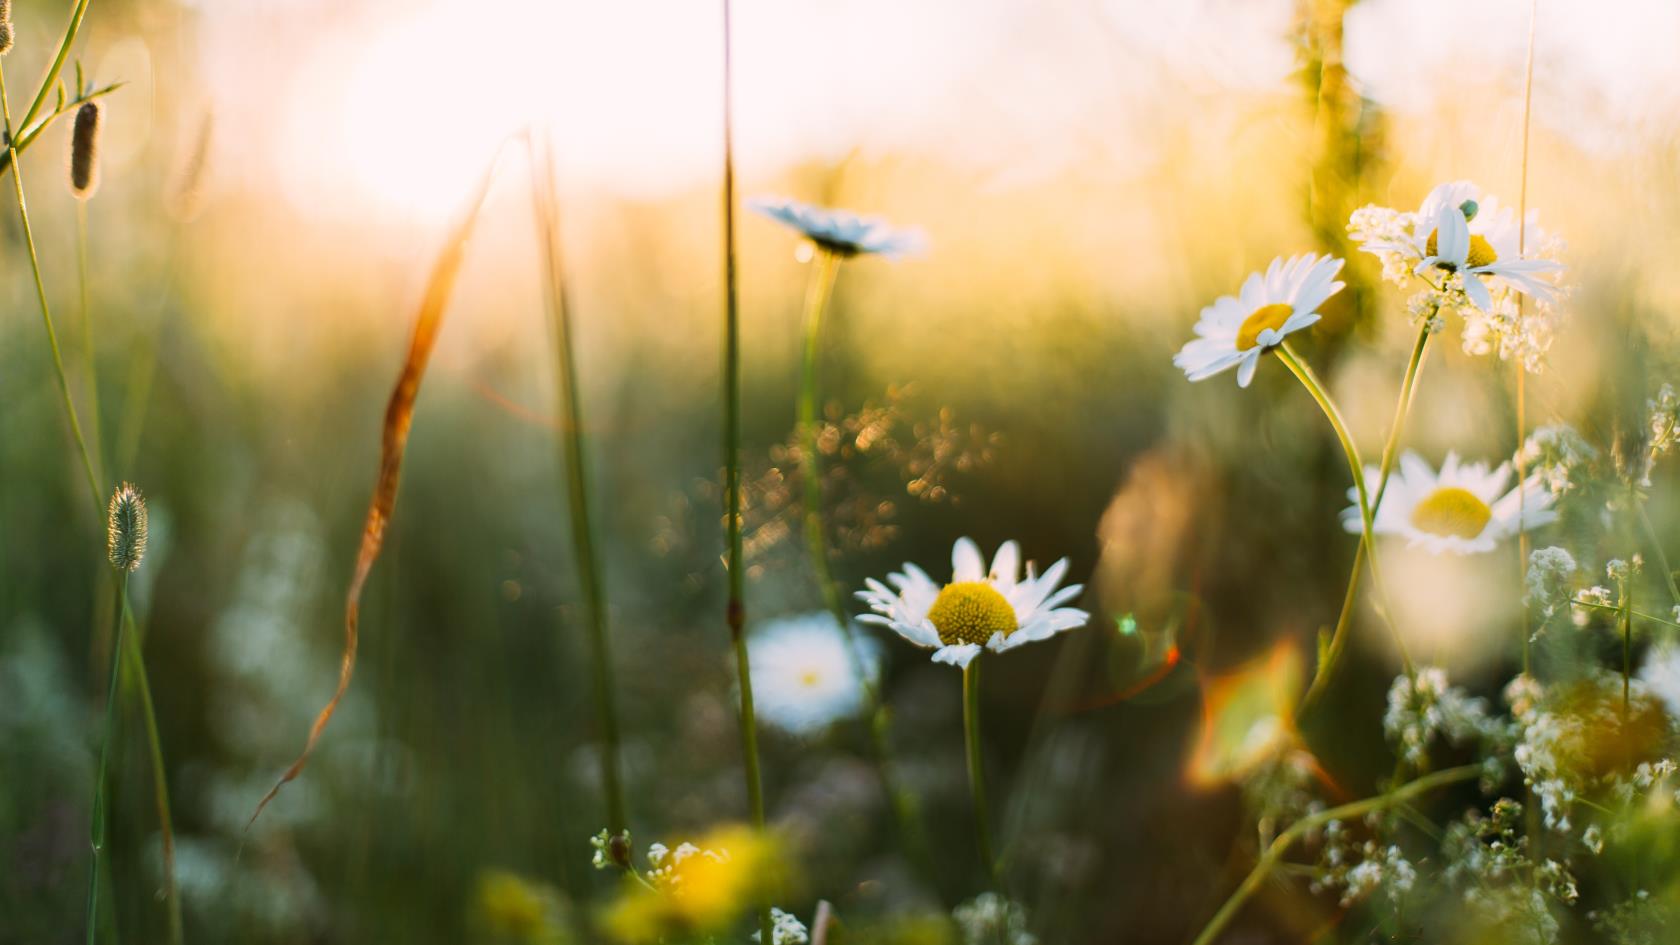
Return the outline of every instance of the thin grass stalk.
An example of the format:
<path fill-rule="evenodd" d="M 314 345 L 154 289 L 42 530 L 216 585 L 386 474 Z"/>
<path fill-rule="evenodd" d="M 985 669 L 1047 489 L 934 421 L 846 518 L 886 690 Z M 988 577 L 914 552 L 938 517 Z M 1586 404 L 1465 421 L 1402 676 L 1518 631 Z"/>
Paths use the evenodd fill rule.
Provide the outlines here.
<path fill-rule="evenodd" d="M 1373 579 L 1382 605 L 1380 609 L 1390 629 L 1407 675 L 1413 675 L 1415 671 L 1405 643 L 1392 617 L 1392 610 L 1375 554 L 1372 504 L 1365 479 L 1363 463 L 1339 410 L 1325 387 L 1308 364 L 1295 353 L 1285 340 L 1276 350 L 1278 356 L 1318 404 L 1332 427 L 1341 445 L 1353 479 L 1362 522 L 1362 538 Z"/>
<path fill-rule="evenodd" d="M 988 878 L 994 887 L 999 887 L 999 864 L 994 852 L 989 811 L 984 780 L 984 766 L 980 730 L 980 666 L 983 658 L 977 656 L 963 669 L 963 690 L 965 746 L 969 783 L 974 811 L 977 844 Z"/>
<path fill-rule="evenodd" d="M 152 773 L 156 813 L 159 818 L 165 888 L 163 892 L 167 915 L 170 942 L 179 945 L 183 935 L 181 903 L 176 876 L 176 846 L 172 820 L 170 796 L 156 715 L 148 675 L 144 669 L 141 640 L 136 619 L 125 595 L 120 600 L 124 615 L 123 622 L 131 628 L 122 641 L 126 659 L 134 674 L 133 683 L 137 689 Z"/>
<path fill-rule="evenodd" d="M 1380 460 L 1378 484 L 1370 502 L 1373 516 L 1380 507 L 1398 451 L 1398 445 L 1415 396 L 1417 379 L 1427 352 L 1427 345 L 1432 333 L 1429 319 L 1421 325 L 1404 375 L 1388 437 Z M 1357 591 L 1367 556 L 1367 544 L 1363 539 L 1357 547 L 1341 609 L 1329 644 L 1325 649 L 1314 677 L 1297 710 L 1297 715 L 1303 713 L 1321 696 L 1344 650 L 1353 612 L 1357 599 Z"/>
<path fill-rule="evenodd" d="M 934 875 L 914 799 L 898 782 L 890 757 L 889 716 L 860 651 L 855 628 L 830 565 L 827 548 L 827 529 L 823 508 L 822 469 L 820 447 L 820 359 L 822 327 L 842 260 L 837 253 L 817 247 L 805 300 L 804 343 L 797 416 L 804 509 L 803 526 L 808 557 L 824 603 L 838 624 L 858 684 L 877 774 L 898 827 L 900 841 L 913 865 L 931 880 Z"/>
<path fill-rule="evenodd" d="M 359 542 L 358 551 L 346 595 L 344 623 L 345 639 L 335 692 L 313 721 L 302 751 L 258 803 L 245 827 L 246 832 L 285 785 L 300 775 L 349 686 L 353 674 L 358 646 L 361 597 L 373 566 L 379 557 L 395 504 L 415 403 L 472 233 L 495 173 L 501 152 L 499 148 L 434 263 L 413 322 L 408 349 L 386 407 L 381 429 L 380 464 Z"/>
<path fill-rule="evenodd" d="M 1439 788 L 1475 779 L 1483 773 L 1479 765 L 1467 765 L 1425 775 L 1384 794 L 1324 810 L 1296 821 L 1273 840 L 1250 872 L 1193 941 L 1193 945 L 1212 945 L 1246 902 L 1257 891 L 1295 842 L 1308 833 L 1336 820 L 1353 821 L 1398 805 L 1409 803 L 1413 798 Z"/>
<path fill-rule="evenodd" d="M 546 277 L 544 294 L 555 351 L 556 381 L 562 436 L 557 439 L 565 472 L 574 551 L 583 593 L 591 658 L 592 686 L 601 733 L 602 787 L 606 802 L 611 854 L 621 867 L 630 868 L 628 845 L 619 841 L 627 832 L 627 818 L 621 772 L 618 721 L 603 581 L 590 514 L 588 460 L 582 420 L 570 314 L 571 304 L 562 261 L 556 179 L 552 150 L 546 137 L 540 150 L 533 134 L 527 138 L 534 209 L 543 250 Z"/>
<path fill-rule="evenodd" d="M 68 59 L 89 5 L 89 0 L 77 0 L 71 11 L 70 18 L 53 60 L 41 81 L 35 96 L 17 126 L 27 129 L 30 122 L 38 115 L 45 104 L 47 97 L 57 86 L 59 77 Z"/>
<path fill-rule="evenodd" d="M 88 411 L 92 466 L 97 481 L 104 481 L 103 446 L 100 417 L 100 403 L 91 310 L 89 279 L 88 201 L 79 198 L 76 202 L 76 237 L 81 339 L 88 398 Z"/>
<path fill-rule="evenodd" d="M 115 643 L 112 647 L 107 695 L 98 766 L 93 789 L 90 835 L 91 855 L 85 915 L 87 945 L 95 945 L 100 901 L 98 894 L 102 873 L 109 865 L 104 855 L 107 821 L 106 786 L 110 748 L 116 726 L 119 677 L 123 652 L 122 640 L 133 638 L 124 632 L 123 616 L 128 577 L 125 572 L 117 578 Z"/>
<path fill-rule="evenodd" d="M 1530 615 L 1525 585 L 1530 543 L 1524 518 L 1526 507 L 1526 460 L 1522 452 L 1526 434 L 1526 366 L 1519 360 L 1516 365 L 1515 392 L 1516 453 L 1515 462 L 1518 485 L 1518 576 L 1521 623 L 1522 666 L 1525 675 L 1531 671 Z M 1526 251 L 1526 213 L 1535 44 L 1538 13 L 1538 0 L 1532 0 L 1525 70 L 1519 193 L 1518 234 L 1518 253 L 1521 257 Z M 1524 317 L 1525 294 L 1518 294 L 1518 321 Z"/>
<path fill-rule="evenodd" d="M 745 635 L 744 572 L 744 544 L 742 536 L 740 430 L 741 403 L 740 380 L 740 338 L 735 208 L 735 170 L 733 136 L 732 15 L 731 0 L 722 0 L 722 51 L 723 141 L 722 196 L 724 276 L 724 442 L 727 587 L 726 621 L 735 655 L 740 699 L 740 720 L 744 773 L 752 826 L 762 835 L 765 828 L 765 811 L 758 751 L 749 656 Z M 774 941 L 768 898 L 762 893 L 757 907 L 760 942 Z"/>

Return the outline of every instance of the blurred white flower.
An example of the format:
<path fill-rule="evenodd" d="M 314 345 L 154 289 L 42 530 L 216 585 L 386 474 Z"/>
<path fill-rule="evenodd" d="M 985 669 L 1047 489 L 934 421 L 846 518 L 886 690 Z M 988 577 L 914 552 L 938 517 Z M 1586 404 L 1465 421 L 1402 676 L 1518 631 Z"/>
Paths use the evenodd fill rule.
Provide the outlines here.
<path fill-rule="evenodd" d="M 1331 257 L 1306 254 L 1274 259 L 1264 273 L 1251 273 L 1236 296 L 1223 296 L 1203 309 L 1194 330 L 1197 335 L 1174 356 L 1173 363 L 1195 382 L 1236 367 L 1239 387 L 1249 386 L 1262 354 L 1280 345 L 1286 336 L 1320 321 L 1318 306 L 1345 286 L 1335 280 L 1345 261 Z"/>
<path fill-rule="evenodd" d="M 1485 463 L 1460 464 L 1455 454 L 1449 453 L 1438 473 L 1414 452 L 1402 455 L 1373 518 L 1374 533 L 1399 535 L 1433 553 L 1475 554 L 1493 551 L 1498 542 L 1520 530 L 1553 522 L 1557 516 L 1551 509 L 1552 493 L 1540 487 L 1537 476 L 1530 476 L 1524 488 L 1501 494 L 1512 475 L 1508 462 L 1490 471 Z M 1343 511 L 1343 525 L 1351 534 L 1362 531 L 1356 490 L 1350 488 L 1348 495 L 1353 505 Z M 1366 466 L 1367 489 L 1375 491 L 1381 478 L 1377 465 Z"/>
<path fill-rule="evenodd" d="M 794 915 L 772 906 L 771 912 L 772 932 L 771 936 L 773 945 L 806 945 L 809 941 L 809 933 L 807 927 Z M 755 931 L 751 937 L 754 942 L 762 941 L 760 932 Z"/>
<path fill-rule="evenodd" d="M 896 259 L 926 251 L 926 239 L 921 229 L 895 227 L 879 217 L 861 215 L 850 211 L 826 208 L 777 197 L 758 197 L 747 201 L 748 208 L 796 230 L 821 248 L 842 257 L 870 254 Z"/>
<path fill-rule="evenodd" d="M 912 563 L 888 577 L 891 588 L 874 579 L 867 580 L 867 589 L 857 593 L 876 613 L 860 616 L 860 621 L 887 626 L 918 647 L 934 648 L 933 660 L 965 668 L 984 648 L 997 653 L 1048 638 L 1061 631 L 1085 625 L 1090 616 L 1085 611 L 1061 605 L 1076 598 L 1082 590 L 1081 584 L 1056 589 L 1068 569 L 1067 559 L 1058 560 L 1040 577 L 1029 562 L 1022 580 L 1019 546 L 1013 540 L 1001 546 L 988 571 L 978 546 L 966 537 L 954 543 L 952 582 L 941 586 Z"/>
<path fill-rule="evenodd" d="M 752 637 L 749 657 L 757 712 L 760 719 L 793 734 L 808 735 L 818 732 L 837 720 L 855 715 L 862 707 L 859 667 L 873 680 L 878 673 L 879 649 L 877 642 L 858 635 L 856 659 L 846 651 L 846 637 L 831 614 L 819 612 L 767 622 Z"/>
<path fill-rule="evenodd" d="M 1670 642 L 1657 644 L 1651 647 L 1639 672 L 1639 679 L 1646 684 L 1651 694 L 1661 700 L 1672 718 L 1680 719 L 1680 646 Z"/>
<path fill-rule="evenodd" d="M 1026 911 L 1022 905 L 994 892 L 985 892 L 953 909 L 953 917 L 961 933 L 963 945 L 1036 945 L 1038 939 L 1028 930 Z"/>

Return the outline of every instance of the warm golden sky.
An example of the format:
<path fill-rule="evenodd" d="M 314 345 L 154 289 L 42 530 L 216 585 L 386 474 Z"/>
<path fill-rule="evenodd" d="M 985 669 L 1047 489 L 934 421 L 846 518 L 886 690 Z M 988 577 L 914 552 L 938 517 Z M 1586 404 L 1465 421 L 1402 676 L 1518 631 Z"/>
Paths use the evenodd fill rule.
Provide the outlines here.
<path fill-rule="evenodd" d="M 543 0 L 402 0 L 200 0 L 199 47 L 224 133 L 220 147 L 281 156 L 287 191 L 328 212 L 346 208 L 432 215 L 451 207 L 502 132 L 532 121 L 554 124 L 572 175 L 613 192 L 648 195 L 683 188 L 717 169 L 719 4 L 702 0 Z M 838 159 L 849 153 L 922 153 L 993 168 L 1002 180 L 1043 177 L 1098 152 L 1123 166 L 1150 129 L 1223 94 L 1285 87 L 1295 62 L 1287 38 L 1294 0 L 1215 0 L 1022 3 L 1005 0 L 739 0 L 736 5 L 739 147 L 747 173 L 810 156 Z M 1589 148 L 1613 148 L 1672 131 L 1680 85 L 1680 4 L 1659 0 L 1583 3 L 1543 0 L 1540 15 L 1537 122 L 1579 136 Z M 1400 112 L 1424 110 L 1454 95 L 1504 98 L 1520 85 L 1529 0 L 1367 0 L 1349 16 L 1348 63 L 1369 94 Z"/>

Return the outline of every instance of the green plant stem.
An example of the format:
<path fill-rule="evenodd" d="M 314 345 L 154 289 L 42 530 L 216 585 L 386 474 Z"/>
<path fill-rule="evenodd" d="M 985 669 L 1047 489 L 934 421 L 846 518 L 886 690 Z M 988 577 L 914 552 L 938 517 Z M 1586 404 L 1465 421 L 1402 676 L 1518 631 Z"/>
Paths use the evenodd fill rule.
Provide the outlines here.
<path fill-rule="evenodd" d="M 1362 522 L 1362 539 L 1373 580 L 1383 605 L 1380 609 L 1390 629 L 1407 675 L 1414 675 L 1414 668 L 1404 641 L 1393 621 L 1385 586 L 1378 568 L 1374 540 L 1372 503 L 1365 480 L 1363 464 L 1343 418 L 1327 390 L 1307 363 L 1298 357 L 1286 340 L 1276 349 L 1277 355 L 1298 379 L 1318 404 L 1332 427 L 1341 445 L 1353 479 Z"/>
<path fill-rule="evenodd" d="M 1380 507 L 1397 454 L 1399 442 L 1415 396 L 1417 379 L 1426 355 L 1428 342 L 1433 332 L 1428 318 L 1420 327 L 1402 383 L 1388 437 L 1380 460 L 1378 483 L 1370 504 L 1373 516 Z M 1297 711 L 1297 715 L 1305 712 L 1323 693 L 1344 650 L 1357 599 L 1357 591 L 1367 556 L 1367 543 L 1363 538 L 1357 547 L 1342 605 L 1333 633 L 1311 683 Z"/>
<path fill-rule="evenodd" d="M 856 631 L 828 559 L 823 499 L 820 442 L 820 359 L 822 326 L 842 260 L 837 254 L 819 247 L 813 262 L 805 302 L 803 355 L 797 417 L 801 454 L 804 514 L 803 523 L 807 552 L 824 604 L 838 624 L 860 691 L 863 712 L 879 780 L 898 827 L 899 837 L 912 864 L 932 882 L 934 872 L 914 799 L 898 782 L 890 757 L 890 720 L 877 686 L 860 651 Z"/>
<path fill-rule="evenodd" d="M 1639 520 L 1648 544 L 1662 571 L 1672 603 L 1680 605 L 1680 586 L 1677 582 L 1669 560 L 1654 524 L 1643 501 L 1639 501 L 1637 507 Z"/>
<path fill-rule="evenodd" d="M 96 359 L 93 338 L 89 280 L 88 200 L 78 198 L 76 202 L 76 228 L 77 262 L 82 350 L 87 387 L 91 459 L 97 481 L 104 482 L 103 455 Z"/>
<path fill-rule="evenodd" d="M 1588 609 L 1604 611 L 1615 614 L 1619 616 L 1625 613 L 1629 618 L 1636 618 L 1674 629 L 1680 629 L 1680 623 L 1639 610 L 1629 605 L 1625 607 L 1621 604 L 1611 605 L 1601 604 L 1594 602 L 1576 600 L 1571 602 L 1571 606 Z"/>
<path fill-rule="evenodd" d="M 615 838 L 625 835 L 628 826 L 622 781 L 615 690 L 603 582 L 590 513 L 587 443 L 584 436 L 570 313 L 571 305 L 562 263 L 556 183 L 551 149 L 541 148 L 541 168 L 536 142 L 528 137 L 533 194 L 537 210 L 539 234 L 543 242 L 546 274 L 545 297 L 555 350 L 556 384 L 565 449 L 561 451 L 565 473 L 574 551 L 587 612 L 593 692 L 601 728 L 601 764 L 609 833 Z M 616 842 L 610 846 L 620 866 L 628 868 L 628 845 Z"/>
<path fill-rule="evenodd" d="M 90 833 L 91 855 L 85 917 L 87 943 L 95 945 L 98 922 L 98 894 L 102 866 L 105 862 L 104 851 L 107 824 L 106 785 L 110 748 L 116 725 L 116 710 L 121 662 L 123 651 L 122 643 L 129 635 L 124 633 L 123 602 L 126 598 L 127 576 L 126 571 L 118 578 L 115 637 L 111 654 L 105 711 L 98 765 L 93 791 Z"/>
<path fill-rule="evenodd" d="M 1410 802 L 1413 798 L 1438 788 L 1475 779 L 1483 772 L 1479 765 L 1467 765 L 1425 775 L 1384 794 L 1321 811 L 1298 820 L 1276 837 L 1267 847 L 1254 867 L 1193 941 L 1193 945 L 1211 945 L 1276 867 L 1290 847 L 1304 835 L 1335 820 L 1351 821 L 1394 806 Z"/>
<path fill-rule="evenodd" d="M 184 940 L 181 905 L 175 870 L 175 840 L 172 821 L 170 798 L 154 704 L 142 652 L 142 642 L 137 631 L 137 622 L 128 603 L 127 595 L 123 594 L 120 599 L 124 623 L 132 629 L 124 637 L 125 658 L 133 673 L 146 734 L 152 772 L 156 812 L 159 818 L 165 888 L 163 893 L 169 930 L 169 942 L 178 945 Z"/>
<path fill-rule="evenodd" d="M 730 0 L 722 0 L 723 95 L 723 241 L 725 297 L 724 398 L 725 507 L 728 569 L 727 624 L 735 653 L 740 697 L 740 720 L 744 769 L 752 826 L 762 835 L 766 821 L 759 762 L 749 655 L 745 636 L 744 575 L 744 549 L 741 512 L 740 411 L 740 330 L 738 304 L 733 127 L 732 26 Z M 762 894 L 758 906 L 758 921 L 761 943 L 774 942 L 768 897 Z"/>
<path fill-rule="evenodd" d="M 86 13 L 90 0 L 77 0 L 74 7 L 54 59 L 39 85 L 37 92 L 19 123 L 20 127 L 26 128 L 44 106 L 48 95 L 57 87 L 59 77 L 67 61 Z"/>
<path fill-rule="evenodd" d="M 980 731 L 980 666 L 982 659 L 977 654 L 963 670 L 964 724 L 968 776 L 974 809 L 977 844 L 989 878 L 995 888 L 999 883 L 999 865 L 994 852 L 984 780 L 984 769 Z"/>
<path fill-rule="evenodd" d="M 103 497 L 69 387 L 62 355 L 41 274 L 38 255 L 32 232 L 16 149 L 12 142 L 12 124 L 6 94 L 3 68 L 0 68 L 0 115 L 4 120 L 8 153 L 13 170 L 14 191 L 18 203 L 21 226 L 29 257 L 37 301 L 48 340 L 58 385 L 72 433 L 79 452 L 83 470 L 96 513 L 96 521 L 104 503 Z"/>

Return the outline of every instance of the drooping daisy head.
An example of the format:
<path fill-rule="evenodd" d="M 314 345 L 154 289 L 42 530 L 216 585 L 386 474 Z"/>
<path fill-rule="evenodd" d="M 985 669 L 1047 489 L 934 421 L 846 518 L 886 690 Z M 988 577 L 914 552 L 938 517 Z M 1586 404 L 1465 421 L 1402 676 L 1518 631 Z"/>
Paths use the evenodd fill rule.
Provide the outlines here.
<path fill-rule="evenodd" d="M 749 658 L 757 713 L 761 719 L 794 735 L 813 735 L 836 721 L 856 715 L 862 706 L 860 668 L 871 683 L 878 677 L 880 657 L 877 641 L 855 636 L 856 654 L 847 653 L 847 638 L 832 614 L 818 612 L 776 620 L 764 624 L 752 637 Z"/>
<path fill-rule="evenodd" d="M 1236 296 L 1223 296 L 1202 310 L 1194 331 L 1199 336 L 1185 345 L 1173 359 L 1191 381 L 1198 381 L 1236 367 L 1239 387 L 1249 386 L 1262 354 L 1281 344 L 1286 336 L 1320 321 L 1318 306 L 1345 286 L 1334 279 L 1344 265 L 1342 259 L 1307 254 L 1274 259 L 1264 273 L 1251 273 Z"/>
<path fill-rule="evenodd" d="M 879 217 L 861 215 L 850 211 L 826 208 L 777 197 L 757 197 L 746 202 L 750 209 L 794 229 L 822 249 L 844 258 L 867 254 L 879 255 L 889 259 L 896 259 L 926 251 L 926 239 L 921 229 L 896 227 Z"/>
<path fill-rule="evenodd" d="M 1061 605 L 1076 598 L 1082 590 L 1081 584 L 1056 589 L 1069 567 L 1066 559 L 1059 560 L 1039 576 L 1029 562 L 1023 579 L 1019 546 L 1011 540 L 1001 546 L 988 569 L 976 543 L 964 537 L 954 544 L 951 582 L 940 585 L 914 564 L 905 564 L 903 572 L 888 576 L 888 585 L 872 578 L 858 595 L 874 612 L 858 619 L 890 628 L 915 645 L 934 649 L 933 660 L 965 668 L 984 648 L 999 653 L 1085 624 L 1089 617 L 1085 611 Z"/>
<path fill-rule="evenodd" d="M 1475 554 L 1493 551 L 1499 542 L 1520 530 L 1550 523 L 1558 517 L 1551 507 L 1553 496 L 1536 475 L 1529 478 L 1523 487 L 1504 491 L 1512 473 L 1508 462 L 1490 470 L 1485 463 L 1463 464 L 1450 452 L 1437 473 L 1416 453 L 1408 452 L 1401 457 L 1373 517 L 1373 532 L 1401 536 L 1433 553 Z M 1356 489 L 1348 490 L 1352 506 L 1343 512 L 1344 527 L 1353 534 L 1362 531 Z M 1380 480 L 1380 470 L 1372 464 L 1366 468 L 1367 489 L 1374 492 Z"/>

